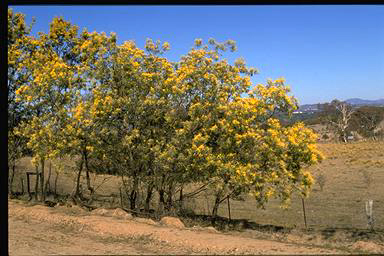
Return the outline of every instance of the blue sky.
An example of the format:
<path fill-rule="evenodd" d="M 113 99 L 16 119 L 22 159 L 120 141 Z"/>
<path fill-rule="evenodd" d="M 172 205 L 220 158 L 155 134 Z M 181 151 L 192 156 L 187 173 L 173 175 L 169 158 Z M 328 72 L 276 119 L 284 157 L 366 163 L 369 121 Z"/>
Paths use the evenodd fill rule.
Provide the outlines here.
<path fill-rule="evenodd" d="M 33 32 L 43 31 L 47 32 L 53 17 L 61 16 L 82 28 L 86 27 L 88 31 L 107 32 L 116 32 L 119 43 L 133 39 L 139 47 L 143 47 L 147 38 L 169 42 L 172 50 L 165 55 L 172 61 L 176 61 L 191 49 L 195 38 L 201 38 L 206 42 L 212 37 L 219 41 L 231 39 L 236 41 L 238 49 L 235 53 L 224 54 L 230 62 L 239 57 L 244 57 L 248 65 L 258 68 L 260 73 L 252 78 L 253 84 L 264 83 L 268 77 L 274 79 L 283 76 L 291 87 L 293 95 L 297 97 L 301 104 L 328 102 L 336 98 L 342 100 L 350 98 L 376 99 L 384 98 L 384 6 L 376 5 L 345 5 L 301 6 L 295 5 L 277 6 L 130 6 L 37 6 L 11 6 L 15 11 L 25 13 L 29 22 L 34 15 L 36 21 Z"/>

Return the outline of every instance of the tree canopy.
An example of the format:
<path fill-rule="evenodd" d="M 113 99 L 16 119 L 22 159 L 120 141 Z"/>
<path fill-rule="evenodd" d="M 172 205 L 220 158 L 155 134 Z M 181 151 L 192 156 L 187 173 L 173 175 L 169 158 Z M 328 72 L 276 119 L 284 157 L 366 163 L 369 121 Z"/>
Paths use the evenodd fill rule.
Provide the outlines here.
<path fill-rule="evenodd" d="M 9 129 L 27 141 L 26 145 L 33 155 L 35 164 L 43 167 L 45 160 L 67 155 L 78 158 L 78 177 L 85 166 L 89 191 L 93 192 L 89 177 L 89 172 L 119 175 L 123 183 L 127 185 L 131 209 L 137 209 L 137 196 L 139 187 L 145 187 L 147 208 L 154 191 L 159 192 L 159 205 L 168 209 L 174 207 L 175 193 L 179 191 L 181 201 L 183 186 L 193 183 L 201 183 L 215 190 L 215 204 L 213 215 L 217 214 L 218 205 L 225 199 L 248 193 L 253 195 L 261 207 L 273 196 L 286 202 L 294 191 L 306 194 L 312 183 L 312 178 L 305 168 L 321 160 L 321 153 L 315 148 L 316 135 L 301 123 L 288 127 L 283 127 L 277 117 L 278 113 L 291 114 L 297 107 L 296 99 L 289 95 L 290 89 L 281 78 L 253 86 L 250 77 L 258 72 L 255 68 L 247 67 L 244 59 L 238 59 L 232 64 L 222 57 L 222 51 L 236 51 L 236 43 L 232 39 L 221 43 L 211 38 L 205 45 L 202 39 L 196 39 L 193 48 L 177 62 L 171 62 L 162 55 L 171 48 L 170 43 L 148 39 L 144 49 L 138 48 L 133 41 L 127 41 L 118 46 L 116 34 L 79 31 L 77 27 L 62 18 L 54 18 L 47 33 L 40 32 L 37 37 L 31 36 L 22 16 L 8 9 L 8 66 L 10 95 L 9 99 L 13 107 L 9 110 L 13 114 L 22 109 L 32 113 L 26 118 L 22 119 Z M 75 196 L 79 196 L 78 178 Z M 10 144 L 15 140 L 9 135 Z"/>

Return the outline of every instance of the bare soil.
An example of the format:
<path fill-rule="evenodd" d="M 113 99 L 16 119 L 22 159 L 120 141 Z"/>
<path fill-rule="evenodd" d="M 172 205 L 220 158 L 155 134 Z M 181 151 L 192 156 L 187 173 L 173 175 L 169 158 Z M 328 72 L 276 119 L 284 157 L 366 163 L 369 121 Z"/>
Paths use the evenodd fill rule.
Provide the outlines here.
<path fill-rule="evenodd" d="M 346 250 L 299 244 L 296 239 L 292 242 L 282 242 L 223 233 L 213 229 L 193 228 L 181 228 L 169 227 L 156 222 L 152 225 L 136 221 L 135 219 L 123 219 L 115 217 L 99 216 L 78 207 L 68 208 L 67 206 L 51 207 L 36 205 L 17 200 L 9 200 L 8 204 L 9 210 L 8 214 L 9 226 L 9 255 L 84 254 L 100 255 L 107 254 L 220 254 L 345 254 Z M 359 250 L 366 245 L 360 244 Z"/>

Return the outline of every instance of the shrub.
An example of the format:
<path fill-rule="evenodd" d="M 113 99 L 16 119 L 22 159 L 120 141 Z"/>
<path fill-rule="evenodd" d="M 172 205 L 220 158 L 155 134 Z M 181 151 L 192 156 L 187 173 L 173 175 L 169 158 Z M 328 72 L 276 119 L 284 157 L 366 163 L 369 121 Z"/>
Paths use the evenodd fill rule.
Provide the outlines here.
<path fill-rule="evenodd" d="M 315 179 L 316 179 L 316 183 L 318 183 L 320 187 L 320 189 L 322 192 L 326 182 L 326 176 L 322 173 L 321 173 L 317 175 Z"/>

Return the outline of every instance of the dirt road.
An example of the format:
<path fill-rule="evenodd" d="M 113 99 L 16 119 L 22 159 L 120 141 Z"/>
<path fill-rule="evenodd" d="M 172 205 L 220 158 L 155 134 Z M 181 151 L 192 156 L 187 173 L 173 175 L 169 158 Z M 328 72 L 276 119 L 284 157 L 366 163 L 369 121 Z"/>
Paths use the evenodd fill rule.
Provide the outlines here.
<path fill-rule="evenodd" d="M 9 255 L 84 254 L 100 255 L 107 254 L 212 254 L 331 254 L 346 253 L 343 251 L 265 240 L 242 237 L 220 233 L 220 232 L 187 228 L 180 229 L 164 226 L 159 223 L 145 224 L 135 218 L 131 219 L 120 219 L 113 217 L 109 217 L 93 215 L 86 211 L 70 212 L 66 206 L 51 208 L 38 205 L 32 206 L 19 201 L 9 200 Z"/>

